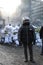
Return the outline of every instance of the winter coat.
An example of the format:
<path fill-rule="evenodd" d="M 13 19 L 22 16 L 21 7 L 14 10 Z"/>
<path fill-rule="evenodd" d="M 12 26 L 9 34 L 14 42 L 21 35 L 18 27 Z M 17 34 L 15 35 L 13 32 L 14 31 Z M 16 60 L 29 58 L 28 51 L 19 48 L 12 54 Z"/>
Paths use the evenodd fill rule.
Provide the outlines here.
<path fill-rule="evenodd" d="M 19 30 L 18 35 L 18 40 L 24 44 L 31 44 L 29 43 L 34 41 L 34 32 L 35 32 L 33 27 L 28 24 L 29 23 L 24 23 Z"/>
<path fill-rule="evenodd" d="M 41 40 L 43 37 L 43 27 L 42 26 L 39 33 L 40 35 Z"/>

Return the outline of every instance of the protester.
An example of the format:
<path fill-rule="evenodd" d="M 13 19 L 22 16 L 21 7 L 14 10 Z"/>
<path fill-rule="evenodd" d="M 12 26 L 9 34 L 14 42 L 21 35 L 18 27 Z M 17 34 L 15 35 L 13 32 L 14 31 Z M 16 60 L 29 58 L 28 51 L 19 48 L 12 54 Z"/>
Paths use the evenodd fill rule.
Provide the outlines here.
<path fill-rule="evenodd" d="M 28 57 L 27 50 L 27 46 L 29 48 L 30 60 L 33 64 L 34 63 L 33 54 L 33 47 L 32 49 L 33 45 L 34 44 L 32 44 L 34 40 L 34 31 L 35 33 L 34 29 L 30 24 L 30 18 L 28 17 L 24 17 L 23 19 L 23 23 L 20 29 L 19 28 L 18 38 L 21 44 L 22 42 L 24 49 L 25 61 L 26 62 L 28 62 Z"/>

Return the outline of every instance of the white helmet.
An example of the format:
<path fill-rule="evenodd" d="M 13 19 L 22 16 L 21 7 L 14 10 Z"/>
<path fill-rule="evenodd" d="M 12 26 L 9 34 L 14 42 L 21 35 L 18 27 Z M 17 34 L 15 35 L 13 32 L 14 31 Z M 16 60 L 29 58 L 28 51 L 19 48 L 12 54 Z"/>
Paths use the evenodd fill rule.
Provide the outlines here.
<path fill-rule="evenodd" d="M 25 17 L 24 16 L 22 20 L 24 21 L 25 20 L 30 20 L 30 18 L 26 16 Z"/>

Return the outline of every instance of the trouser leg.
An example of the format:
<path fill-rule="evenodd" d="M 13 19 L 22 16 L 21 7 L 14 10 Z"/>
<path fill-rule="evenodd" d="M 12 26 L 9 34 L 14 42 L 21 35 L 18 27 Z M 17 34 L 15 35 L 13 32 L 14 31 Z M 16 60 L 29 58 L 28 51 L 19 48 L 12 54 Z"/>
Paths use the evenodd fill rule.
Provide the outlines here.
<path fill-rule="evenodd" d="M 29 45 L 29 48 L 30 60 L 33 60 L 33 50 L 32 45 Z"/>
<path fill-rule="evenodd" d="M 27 49 L 27 45 L 23 45 L 24 47 L 24 51 L 25 59 L 28 60 Z"/>
<path fill-rule="evenodd" d="M 43 53 L 43 38 L 42 40 L 42 55 Z"/>

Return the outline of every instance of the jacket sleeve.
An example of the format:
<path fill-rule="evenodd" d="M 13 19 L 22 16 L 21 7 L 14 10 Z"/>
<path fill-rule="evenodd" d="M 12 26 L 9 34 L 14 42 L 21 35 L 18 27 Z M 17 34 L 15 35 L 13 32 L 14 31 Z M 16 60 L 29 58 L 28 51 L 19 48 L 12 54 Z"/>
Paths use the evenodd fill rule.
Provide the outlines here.
<path fill-rule="evenodd" d="M 21 39 L 21 27 L 18 32 L 18 40 L 20 43 Z"/>
<path fill-rule="evenodd" d="M 43 29 L 40 29 L 39 33 L 40 37 L 41 40 L 42 37 L 42 32 L 41 34 L 42 30 Z"/>
<path fill-rule="evenodd" d="M 33 44 L 35 45 L 36 41 L 36 37 L 35 30 L 34 28 L 34 40 Z"/>
<path fill-rule="evenodd" d="M 35 29 L 33 27 L 33 44 L 35 45 L 36 38 Z"/>

